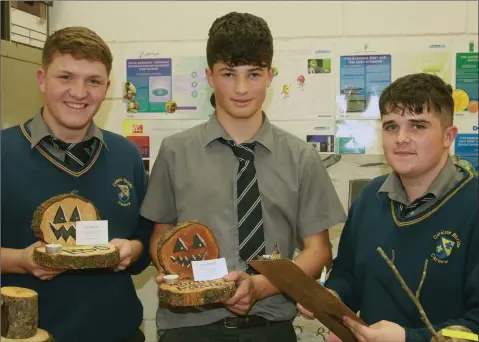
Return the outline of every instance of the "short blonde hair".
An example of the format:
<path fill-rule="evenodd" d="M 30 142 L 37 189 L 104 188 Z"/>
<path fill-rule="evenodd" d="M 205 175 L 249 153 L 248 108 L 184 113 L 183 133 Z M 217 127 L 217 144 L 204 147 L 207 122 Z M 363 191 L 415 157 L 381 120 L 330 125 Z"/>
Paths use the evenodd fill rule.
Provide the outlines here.
<path fill-rule="evenodd" d="M 93 61 L 98 61 L 105 65 L 109 77 L 112 67 L 113 57 L 110 49 L 103 39 L 93 31 L 85 27 L 67 27 L 54 32 L 53 34 L 48 37 L 44 45 L 42 56 L 42 63 L 44 68 L 48 68 L 52 61 L 56 53 L 65 54 L 69 54 L 76 59 L 85 59 Z"/>

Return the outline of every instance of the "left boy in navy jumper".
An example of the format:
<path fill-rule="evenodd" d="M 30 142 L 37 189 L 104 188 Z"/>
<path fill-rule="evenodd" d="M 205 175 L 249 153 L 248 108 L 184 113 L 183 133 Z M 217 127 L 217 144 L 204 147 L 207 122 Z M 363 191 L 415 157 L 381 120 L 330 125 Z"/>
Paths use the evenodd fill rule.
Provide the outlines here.
<path fill-rule="evenodd" d="M 137 148 L 124 137 L 98 128 L 93 121 L 105 97 L 110 84 L 109 78 L 112 66 L 112 54 L 105 42 L 94 31 L 81 27 L 71 27 L 58 30 L 48 38 L 43 49 L 43 65 L 37 73 L 39 86 L 44 95 L 44 106 L 34 117 L 23 124 L 2 131 L 1 169 L 1 224 L 1 260 L 2 286 L 21 286 L 37 291 L 39 295 L 39 327 L 51 333 L 57 342 L 144 342 L 144 334 L 139 330 L 143 317 L 143 307 L 136 293 L 131 276 L 144 270 L 149 263 L 148 247 L 152 224 L 138 215 L 145 194 L 147 181 L 142 159 Z M 53 197 L 74 192 L 93 204 L 102 220 L 108 220 L 110 242 L 120 248 L 120 262 L 114 269 L 67 272 L 41 267 L 32 261 L 32 251 L 40 244 L 31 230 L 35 223 L 34 212 Z M 87 209 L 80 207 L 70 210 L 66 204 L 60 204 L 53 223 L 66 227 L 73 222 L 81 219 Z"/>

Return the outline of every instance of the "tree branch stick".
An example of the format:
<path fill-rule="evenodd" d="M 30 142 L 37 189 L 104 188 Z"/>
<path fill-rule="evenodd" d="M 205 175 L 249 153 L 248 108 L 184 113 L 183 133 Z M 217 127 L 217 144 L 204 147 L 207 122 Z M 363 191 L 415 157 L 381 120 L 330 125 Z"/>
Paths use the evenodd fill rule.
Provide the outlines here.
<path fill-rule="evenodd" d="M 416 293 L 416 298 L 419 300 L 421 290 L 426 276 L 426 272 L 428 263 L 428 259 L 425 259 L 424 267 L 423 270 L 422 277 L 417 290 Z"/>
<path fill-rule="evenodd" d="M 419 301 L 412 292 L 406 284 L 395 266 L 384 252 L 381 247 L 378 247 L 377 250 L 381 255 L 393 272 L 395 276 L 398 280 L 400 282 L 401 286 L 408 295 L 413 302 L 417 308 L 420 314 L 421 318 L 429 330 L 437 341 L 444 341 L 444 339 L 439 335 L 437 333 L 430 322 L 422 306 Z M 424 278 L 424 272 L 423 275 Z"/>

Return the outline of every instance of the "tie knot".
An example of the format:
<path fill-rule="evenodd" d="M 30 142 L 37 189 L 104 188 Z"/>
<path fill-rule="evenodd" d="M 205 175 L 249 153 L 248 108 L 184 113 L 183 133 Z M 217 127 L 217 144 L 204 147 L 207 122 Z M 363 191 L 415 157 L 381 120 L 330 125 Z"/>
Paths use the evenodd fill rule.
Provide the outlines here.
<path fill-rule="evenodd" d="M 67 143 L 59 139 L 52 136 L 49 136 L 47 139 L 48 142 L 52 145 L 57 147 L 62 150 L 67 150 L 70 146 L 72 144 L 68 143 Z"/>
<path fill-rule="evenodd" d="M 91 148 L 95 140 L 93 138 L 86 141 L 83 141 L 79 143 L 68 143 L 61 140 L 55 137 L 51 136 L 49 136 L 46 141 L 50 143 L 50 144 L 64 151 L 71 151 L 75 153 L 75 151 L 82 151 L 86 148 L 87 149 Z"/>
<path fill-rule="evenodd" d="M 249 160 L 253 161 L 254 159 L 254 149 L 256 144 L 255 142 L 251 143 L 236 144 L 234 141 L 230 140 L 220 139 L 221 142 L 226 145 L 230 146 L 233 151 L 233 152 L 237 158 L 245 160 Z"/>

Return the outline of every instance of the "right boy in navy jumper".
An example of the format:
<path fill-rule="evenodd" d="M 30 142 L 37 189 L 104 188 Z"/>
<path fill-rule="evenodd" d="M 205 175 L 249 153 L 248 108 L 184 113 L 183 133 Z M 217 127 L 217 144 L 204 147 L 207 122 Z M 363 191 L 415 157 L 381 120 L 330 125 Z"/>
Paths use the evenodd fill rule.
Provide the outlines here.
<path fill-rule="evenodd" d="M 370 182 L 351 206 L 330 276 L 325 286 L 355 312 L 360 311 L 361 318 L 370 326 L 366 327 L 349 320 L 344 321 L 360 341 L 403 342 L 430 341 L 432 335 L 423 322 L 417 309 L 376 249 L 380 246 L 391 259 L 394 250 L 394 264 L 413 293 L 417 291 L 422 275 L 425 259 L 428 260 L 427 274 L 419 299 L 435 331 L 452 326 L 463 326 L 475 333 L 479 333 L 479 240 L 478 217 L 478 179 L 470 172 L 454 164 L 449 154 L 449 149 L 457 134 L 457 128 L 453 126 L 453 107 L 452 89 L 437 76 L 426 74 L 413 74 L 398 79 L 383 91 L 380 100 L 380 107 L 383 130 L 382 138 L 385 157 L 394 172 L 388 176 L 381 176 Z M 329 334 L 329 341 L 339 341 L 334 334 Z M 299 307 L 303 314 L 312 317 L 310 313 Z"/>

